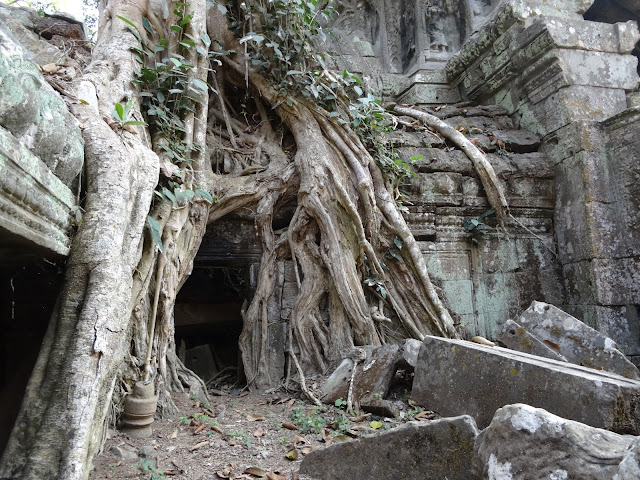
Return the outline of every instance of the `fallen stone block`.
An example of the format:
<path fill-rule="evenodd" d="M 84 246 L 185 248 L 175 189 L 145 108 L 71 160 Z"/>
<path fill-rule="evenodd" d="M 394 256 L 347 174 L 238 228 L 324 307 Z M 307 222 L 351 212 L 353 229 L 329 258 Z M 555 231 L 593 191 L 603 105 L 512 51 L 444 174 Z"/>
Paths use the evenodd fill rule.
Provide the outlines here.
<path fill-rule="evenodd" d="M 614 341 L 570 315 L 554 306 L 546 303 L 533 301 L 529 308 L 523 312 L 518 321 L 519 324 L 542 341 L 551 342 L 557 346 L 560 352 L 569 362 L 600 370 L 604 370 L 615 373 L 631 379 L 640 379 L 640 373 L 634 364 L 630 362 L 620 350 Z"/>
<path fill-rule="evenodd" d="M 613 476 L 613 480 L 635 480 L 640 479 L 640 438 L 636 438 L 630 446 L 627 449 L 623 458 L 618 467 L 617 473 Z"/>
<path fill-rule="evenodd" d="M 627 449 L 633 442 L 633 437 L 619 435 L 611 432 L 559 417 L 544 410 L 521 404 L 506 406 L 497 410 L 490 424 L 477 438 L 475 447 L 474 470 L 478 478 L 489 479 L 530 480 L 569 479 L 592 480 L 612 479 L 618 470 L 618 464 L 622 461 Z"/>
<path fill-rule="evenodd" d="M 617 375 L 497 347 L 491 347 L 465 341 L 428 336 L 423 343 L 416 368 L 411 398 L 419 404 L 444 416 L 468 414 L 474 417 L 480 429 L 486 427 L 497 409 L 509 404 L 526 403 L 549 411 L 566 418 L 620 433 L 628 433 L 636 435 L 640 434 L 640 382 L 627 379 Z"/>
<path fill-rule="evenodd" d="M 411 370 L 415 369 L 419 353 L 422 343 L 421 341 L 414 339 L 407 339 L 401 344 L 402 352 L 402 360 L 403 358 L 402 366 L 411 368 Z"/>
<path fill-rule="evenodd" d="M 388 392 L 392 381 L 402 357 L 402 353 L 398 345 L 385 345 L 378 347 L 369 346 L 357 347 L 365 352 L 367 358 L 358 362 L 354 379 L 353 392 L 354 403 L 358 402 L 362 407 L 366 404 L 369 397 L 382 400 Z M 328 403 L 333 403 L 340 398 L 347 400 L 354 362 L 350 359 L 345 359 L 327 379 L 321 388 L 321 401 Z M 379 406 L 380 402 L 374 402 Z"/>
<path fill-rule="evenodd" d="M 474 480 L 470 470 L 475 439 L 479 433 L 474 421 L 469 415 L 452 418 L 445 418 L 429 422 L 412 422 L 376 436 L 335 444 L 312 452 L 305 457 L 300 466 L 300 473 L 322 480 L 360 480 L 383 479 L 424 480 Z"/>
<path fill-rule="evenodd" d="M 202 379 L 206 382 L 215 376 L 218 372 L 211 350 L 208 344 L 196 346 L 186 351 L 185 356 L 185 366 L 191 370 Z"/>
<path fill-rule="evenodd" d="M 523 327 L 511 320 L 507 320 L 498 334 L 497 339 L 501 344 L 510 349 L 559 361 L 567 362 L 566 358 L 553 350 L 539 339 L 534 336 Z"/>

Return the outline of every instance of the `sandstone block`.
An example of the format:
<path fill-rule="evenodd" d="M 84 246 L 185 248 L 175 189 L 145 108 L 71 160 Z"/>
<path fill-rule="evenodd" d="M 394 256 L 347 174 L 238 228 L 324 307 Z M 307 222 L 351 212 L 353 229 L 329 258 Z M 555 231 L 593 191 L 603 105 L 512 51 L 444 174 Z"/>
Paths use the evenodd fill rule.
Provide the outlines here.
<path fill-rule="evenodd" d="M 300 466 L 300 473 L 310 475 L 320 480 L 366 480 L 375 479 L 432 480 L 470 480 L 474 478 L 470 471 L 474 441 L 478 433 L 474 420 L 469 415 L 452 418 L 444 418 L 427 423 L 419 422 L 411 422 L 377 436 L 339 443 L 312 452 L 306 456 Z"/>
<path fill-rule="evenodd" d="M 358 362 L 353 388 L 353 399 L 364 405 L 369 397 L 383 399 L 387 393 L 402 357 L 402 353 L 398 345 L 386 345 L 379 347 L 358 347 L 366 351 L 366 359 Z M 331 403 L 340 398 L 347 400 L 349 385 L 354 363 L 352 359 L 345 359 L 325 382 L 321 389 L 322 393 L 321 400 L 327 403 Z"/>
<path fill-rule="evenodd" d="M 497 340 L 506 347 L 510 349 L 542 357 L 549 358 L 554 360 L 566 362 L 566 358 L 553 350 L 539 339 L 531 334 L 523 327 L 511 320 L 507 320 L 498 335 Z"/>
<path fill-rule="evenodd" d="M 626 449 L 632 442 L 632 438 L 559 417 L 544 410 L 521 404 L 504 406 L 496 412 L 488 428 L 482 431 L 476 442 L 475 453 L 475 468 L 479 478 L 522 480 L 576 479 L 585 480 L 611 479 L 618 469 L 618 464 L 623 458 Z"/>
<path fill-rule="evenodd" d="M 424 340 L 416 366 L 412 395 L 414 401 L 445 416 L 467 414 L 475 418 L 480 428 L 487 427 L 495 411 L 505 405 L 525 402 L 536 407 L 543 408 L 557 415 L 596 427 L 608 429 L 621 433 L 640 434 L 640 382 L 612 374 L 497 347 L 490 347 L 466 341 L 427 336 Z"/>
<path fill-rule="evenodd" d="M 640 376 L 637 367 L 627 360 L 614 341 L 554 306 L 541 302 L 534 301 L 528 309 L 524 311 L 519 320 L 519 324 L 541 340 L 551 342 L 558 346 L 560 353 L 566 357 L 569 362 L 600 370 L 605 370 L 629 378 L 638 380 Z"/>

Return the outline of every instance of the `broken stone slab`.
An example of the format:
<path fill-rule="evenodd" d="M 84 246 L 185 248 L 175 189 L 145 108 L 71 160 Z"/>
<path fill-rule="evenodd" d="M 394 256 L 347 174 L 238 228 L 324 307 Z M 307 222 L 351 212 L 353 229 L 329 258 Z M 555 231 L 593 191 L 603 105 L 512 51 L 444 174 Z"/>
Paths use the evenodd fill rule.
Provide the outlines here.
<path fill-rule="evenodd" d="M 474 478 L 470 472 L 475 438 L 479 434 L 473 418 L 465 415 L 453 418 L 445 418 L 428 422 L 409 422 L 399 427 L 376 436 L 335 444 L 312 452 L 305 457 L 300 466 L 300 473 L 322 480 L 368 480 L 376 478 L 383 479 L 426 480 L 470 480 Z"/>
<path fill-rule="evenodd" d="M 209 344 L 199 345 L 185 351 L 185 366 L 206 382 L 215 376 L 218 372 Z"/>
<path fill-rule="evenodd" d="M 421 349 L 415 373 L 412 394 L 413 401 L 444 416 L 467 414 L 472 415 L 481 429 L 490 423 L 495 411 L 505 405 L 517 403 L 526 403 L 552 412 L 557 415 L 593 426 L 621 433 L 640 434 L 640 383 L 617 375 L 497 347 L 486 346 L 466 341 L 427 336 Z"/>
<path fill-rule="evenodd" d="M 420 349 L 422 345 L 422 342 L 416 339 L 406 339 L 401 343 L 402 353 L 403 366 L 407 367 L 408 366 L 411 370 L 415 369 Z"/>
<path fill-rule="evenodd" d="M 131 447 L 127 445 L 119 445 L 111 447 L 110 451 L 112 453 L 124 462 L 131 463 L 137 460 L 138 456 L 135 450 Z"/>
<path fill-rule="evenodd" d="M 66 186 L 71 186 L 74 180 L 82 169 L 84 160 L 84 141 L 77 121 L 70 113 L 64 101 L 45 79 L 25 48 L 18 42 L 4 23 L 0 19 L 0 124 L 35 155 L 39 157 Z"/>
<path fill-rule="evenodd" d="M 613 480 L 636 480 L 640 478 L 640 438 L 636 438 L 630 446 L 627 449 L 623 458 L 618 467 L 617 473 L 613 476 Z"/>
<path fill-rule="evenodd" d="M 626 450 L 633 441 L 633 437 L 618 434 L 559 417 L 546 411 L 523 404 L 515 404 L 506 406 L 497 410 L 489 426 L 481 432 L 476 441 L 475 447 L 474 470 L 478 478 L 522 480 L 563 479 L 598 480 L 614 478 Z"/>
<path fill-rule="evenodd" d="M 358 362 L 353 387 L 353 402 L 368 411 L 367 406 L 372 406 L 372 412 L 382 412 L 386 415 L 397 415 L 397 408 L 384 399 L 389 390 L 391 383 L 402 360 L 402 353 L 399 346 L 390 344 L 378 347 L 370 346 L 357 347 L 365 352 L 366 358 Z M 354 362 L 350 359 L 345 359 L 327 379 L 321 388 L 321 400 L 326 403 L 333 403 L 338 399 L 347 400 Z"/>
<path fill-rule="evenodd" d="M 510 349 L 559 361 L 567 362 L 566 358 L 553 350 L 539 339 L 531 334 L 523 327 L 511 320 L 507 320 L 498 334 L 497 339 L 503 346 Z"/>
<path fill-rule="evenodd" d="M 569 362 L 600 370 L 605 370 L 632 379 L 640 379 L 640 373 L 635 365 L 628 360 L 614 341 L 572 316 L 552 305 L 542 302 L 533 301 L 528 309 L 523 312 L 518 321 L 519 324 L 542 341 L 550 342 L 558 346 L 559 351 Z"/>

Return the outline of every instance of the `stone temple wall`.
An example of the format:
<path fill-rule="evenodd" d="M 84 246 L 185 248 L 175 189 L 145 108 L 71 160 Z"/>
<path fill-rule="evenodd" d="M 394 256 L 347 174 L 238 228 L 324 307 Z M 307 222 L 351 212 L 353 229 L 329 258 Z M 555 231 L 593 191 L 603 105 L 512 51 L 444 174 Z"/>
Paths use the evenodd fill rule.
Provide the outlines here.
<path fill-rule="evenodd" d="M 415 187 L 416 201 L 408 216 L 417 237 L 424 236 L 424 252 L 449 305 L 472 332 L 492 336 L 496 328 L 532 296 L 559 305 L 614 338 L 630 356 L 640 355 L 639 301 L 640 236 L 636 230 L 638 143 L 640 124 L 636 105 L 640 105 L 638 69 L 640 4 L 632 0 L 552 0 L 545 2 L 525 0 L 460 0 L 387 2 L 381 1 L 343 2 L 343 17 L 334 24 L 339 41 L 333 46 L 345 55 L 336 56 L 336 65 L 369 76 L 380 94 L 400 102 L 434 107 L 463 101 L 503 107 L 512 124 L 507 130 L 521 129 L 540 138 L 540 158 L 548 170 L 534 163 L 518 172 L 520 158 L 510 154 L 508 162 L 516 172 L 491 159 L 505 183 L 516 218 L 545 242 L 536 241 L 523 229 L 513 225 L 503 239 L 493 233 L 472 239 L 459 227 L 463 219 L 477 215 L 484 198 L 460 157 L 427 149 L 419 152 L 432 163 L 419 162 L 420 178 Z M 421 148 L 408 146 L 398 149 L 406 157 L 416 155 Z M 522 194 L 514 195 L 514 177 Z M 557 258 L 544 246 L 556 251 Z M 449 119 L 456 126 L 460 119 Z"/>
<path fill-rule="evenodd" d="M 447 63 L 447 77 L 459 87 L 463 98 L 502 105 L 520 125 L 540 135 L 542 140 L 542 150 L 553 160 L 556 191 L 554 222 L 559 257 L 566 294 L 563 304 L 568 311 L 609 335 L 622 345 L 630 356 L 640 354 L 640 339 L 638 333 L 638 297 L 630 293 L 639 291 L 639 259 L 636 252 L 640 239 L 632 230 L 635 205 L 634 194 L 621 186 L 632 184 L 638 153 L 631 141 L 640 129 L 635 110 L 638 84 L 637 58 L 631 54 L 637 47 L 640 36 L 635 16 L 620 19 L 626 21 L 615 23 L 585 21 L 582 16 L 592 2 L 586 2 L 578 8 L 571 2 L 557 2 L 555 6 L 562 7 L 554 16 L 540 15 L 524 2 L 504 2 L 494 16 L 476 35 L 477 42 L 465 45 L 459 54 Z M 624 161 L 619 157 L 622 152 L 629 157 Z"/>

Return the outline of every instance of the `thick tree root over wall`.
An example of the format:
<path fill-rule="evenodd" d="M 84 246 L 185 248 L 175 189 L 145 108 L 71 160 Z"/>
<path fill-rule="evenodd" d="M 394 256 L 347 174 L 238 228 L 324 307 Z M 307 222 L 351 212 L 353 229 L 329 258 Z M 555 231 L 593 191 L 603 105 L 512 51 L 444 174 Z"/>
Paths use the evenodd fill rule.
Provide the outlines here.
<path fill-rule="evenodd" d="M 452 320 L 429 277 L 424 257 L 396 204 L 389 182 L 357 136 L 320 107 L 300 97 L 287 103 L 263 77 L 250 70 L 237 52 L 223 58 L 223 67 L 212 73 L 208 58 L 193 53 L 188 80 L 210 81 L 218 93 L 209 100 L 205 94 L 194 110 L 184 116 L 184 143 L 207 145 L 207 150 L 194 154 L 182 180 L 185 188 L 202 188 L 216 195 L 214 206 L 202 200 L 180 205 L 162 199 L 152 204 L 153 191 L 159 180 L 172 176 L 170 163 L 159 146 L 158 134 L 142 126 L 131 131 L 113 126 L 109 120 L 115 104 L 138 96 L 132 85 L 138 66 L 130 52 L 140 44 L 119 16 L 141 26 L 145 16 L 156 31 L 168 35 L 175 18 L 143 1 L 110 0 L 101 16 L 99 36 L 89 69 L 75 84 L 79 99 L 73 111 L 83 126 L 86 148 L 87 188 L 84 220 L 77 233 L 67 267 L 66 281 L 25 396 L 23 407 L 0 465 L 0 478 L 49 479 L 87 479 L 92 458 L 101 445 L 107 421 L 114 418 L 123 395 L 135 380 L 153 381 L 160 398 L 160 415 L 174 413 L 169 392 L 187 389 L 205 396 L 203 382 L 181 364 L 175 353 L 173 311 L 176 295 L 190 272 L 207 224 L 246 208 L 254 209 L 256 229 L 263 249 L 256 292 L 242 313 L 244 323 L 239 346 L 249 387 L 272 385 L 267 360 L 267 305 L 274 292 L 278 261 L 293 260 L 299 290 L 289 318 L 289 354 L 304 390 L 304 371 L 321 371 L 359 345 L 379 345 L 399 337 L 458 336 Z M 494 173 L 483 155 L 458 132 L 424 112 L 395 105 L 395 112 L 420 119 L 460 147 L 473 160 L 494 209 L 503 219 L 509 210 Z M 189 34 L 198 40 L 206 31 L 228 51 L 243 52 L 218 8 L 191 0 Z M 248 129 L 225 94 L 231 90 L 246 96 L 260 121 Z M 294 200 L 297 207 L 288 227 L 274 232 L 272 220 L 280 208 Z M 143 232 L 148 213 L 161 225 L 162 253 Z M 212 158 L 222 155 L 242 165 L 237 174 L 214 173 Z M 385 253 L 401 244 L 399 260 L 385 260 Z M 292 137 L 296 147 L 283 148 L 284 134 Z M 133 118 L 144 118 L 135 104 Z"/>

